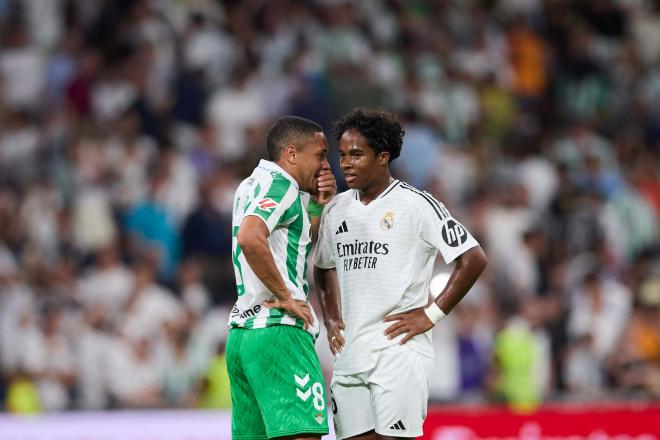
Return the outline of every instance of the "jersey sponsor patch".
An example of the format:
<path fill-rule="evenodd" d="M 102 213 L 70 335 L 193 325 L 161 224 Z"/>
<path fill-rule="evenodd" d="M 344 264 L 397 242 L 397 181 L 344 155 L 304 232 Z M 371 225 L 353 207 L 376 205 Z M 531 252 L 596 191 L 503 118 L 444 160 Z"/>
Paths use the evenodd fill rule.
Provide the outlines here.
<path fill-rule="evenodd" d="M 468 236 L 467 232 L 463 226 L 453 220 L 449 219 L 444 225 L 442 231 L 442 237 L 444 241 L 448 246 L 453 247 L 457 247 L 461 245 L 467 241 Z"/>
<path fill-rule="evenodd" d="M 267 211 L 271 211 L 275 209 L 278 205 L 279 204 L 275 201 L 269 198 L 264 198 L 258 202 L 258 205 L 261 210 Z"/>

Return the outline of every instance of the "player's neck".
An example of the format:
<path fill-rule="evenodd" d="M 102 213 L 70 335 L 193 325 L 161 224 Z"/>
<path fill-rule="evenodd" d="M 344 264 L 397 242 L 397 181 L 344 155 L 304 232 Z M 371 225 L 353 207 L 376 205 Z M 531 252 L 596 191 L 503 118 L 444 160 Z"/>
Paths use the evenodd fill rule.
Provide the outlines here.
<path fill-rule="evenodd" d="M 370 184 L 363 188 L 359 190 L 360 201 L 364 204 L 368 204 L 379 196 L 394 180 L 389 173 L 384 174 L 384 175 L 374 179 Z"/>
<path fill-rule="evenodd" d="M 300 185 L 300 180 L 297 174 L 296 173 L 296 169 L 292 166 L 284 161 L 275 161 L 275 163 L 293 178 L 297 183 L 299 187 Z"/>

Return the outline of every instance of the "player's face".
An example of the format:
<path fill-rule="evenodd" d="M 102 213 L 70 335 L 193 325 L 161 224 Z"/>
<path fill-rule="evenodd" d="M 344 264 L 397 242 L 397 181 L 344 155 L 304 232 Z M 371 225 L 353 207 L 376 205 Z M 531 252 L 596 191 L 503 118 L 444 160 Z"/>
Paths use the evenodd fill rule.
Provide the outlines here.
<path fill-rule="evenodd" d="M 368 144 L 367 139 L 358 131 L 354 129 L 350 129 L 345 132 L 340 139 L 339 149 L 340 159 L 340 164 L 344 177 L 349 188 L 363 190 L 370 186 L 371 183 L 383 167 L 383 163 L 387 163 L 386 153 L 381 152 L 377 154 Z"/>
<path fill-rule="evenodd" d="M 321 132 L 316 132 L 309 142 L 296 152 L 296 161 L 299 172 L 298 174 L 299 178 L 298 182 L 301 190 L 315 194 L 318 190 L 318 175 L 321 170 L 330 168 L 327 158 L 327 152 L 328 150 L 326 136 Z"/>

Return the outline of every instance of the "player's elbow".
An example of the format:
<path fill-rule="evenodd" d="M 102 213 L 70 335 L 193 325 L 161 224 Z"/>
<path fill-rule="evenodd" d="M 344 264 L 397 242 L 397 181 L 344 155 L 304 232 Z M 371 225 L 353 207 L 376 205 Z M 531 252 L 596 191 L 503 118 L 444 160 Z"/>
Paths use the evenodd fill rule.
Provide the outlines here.
<path fill-rule="evenodd" d="M 464 262 L 466 267 L 469 268 L 469 272 L 473 273 L 474 275 L 479 276 L 483 272 L 486 267 L 488 263 L 488 258 L 483 250 L 480 246 L 476 246 L 468 251 L 464 256 Z"/>
<path fill-rule="evenodd" d="M 483 272 L 488 264 L 488 258 L 481 246 L 477 246 L 474 250 L 474 254 L 472 257 L 474 261 L 471 263 L 475 265 L 475 270 L 480 274 Z"/>

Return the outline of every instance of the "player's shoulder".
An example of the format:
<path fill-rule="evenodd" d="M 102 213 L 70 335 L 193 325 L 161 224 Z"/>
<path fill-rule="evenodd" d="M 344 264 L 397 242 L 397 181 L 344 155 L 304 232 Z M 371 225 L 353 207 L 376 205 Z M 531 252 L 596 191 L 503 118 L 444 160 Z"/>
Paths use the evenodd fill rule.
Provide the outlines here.
<path fill-rule="evenodd" d="M 430 210 L 436 213 L 442 218 L 449 217 L 449 214 L 443 203 L 438 200 L 430 193 L 424 190 L 418 188 L 408 183 L 402 181 L 396 186 L 395 196 L 413 206 L 415 209 Z"/>
<path fill-rule="evenodd" d="M 277 170 L 258 168 L 258 172 L 254 175 L 257 181 L 256 186 L 258 186 L 259 190 L 269 194 L 269 197 L 282 198 L 292 192 L 299 193 L 297 185 L 288 177 Z"/>
<path fill-rule="evenodd" d="M 334 196 L 330 202 L 325 206 L 324 211 L 326 214 L 348 203 L 353 199 L 354 195 L 354 191 L 349 189 L 349 190 L 345 191 Z"/>
<path fill-rule="evenodd" d="M 291 189 L 295 189 L 295 186 L 290 178 L 284 175 L 283 173 L 276 170 L 268 170 L 262 174 L 262 179 L 269 183 L 271 185 L 279 188 L 284 191 Z"/>
<path fill-rule="evenodd" d="M 425 191 L 417 188 L 412 185 L 408 183 L 400 180 L 392 192 L 394 196 L 400 199 L 404 199 L 416 204 L 432 198 L 435 199 L 432 195 Z"/>
<path fill-rule="evenodd" d="M 250 188 L 253 187 L 259 183 L 258 175 L 257 177 L 253 172 L 253 174 L 242 180 L 237 187 L 236 192 L 238 194 L 240 194 L 244 192 Z"/>
<path fill-rule="evenodd" d="M 258 166 L 254 168 L 253 172 L 248 179 L 252 178 L 260 182 L 274 183 L 277 182 L 288 183 L 292 183 L 292 178 L 286 176 L 279 168 L 275 168 L 266 164 L 262 162 Z"/>

